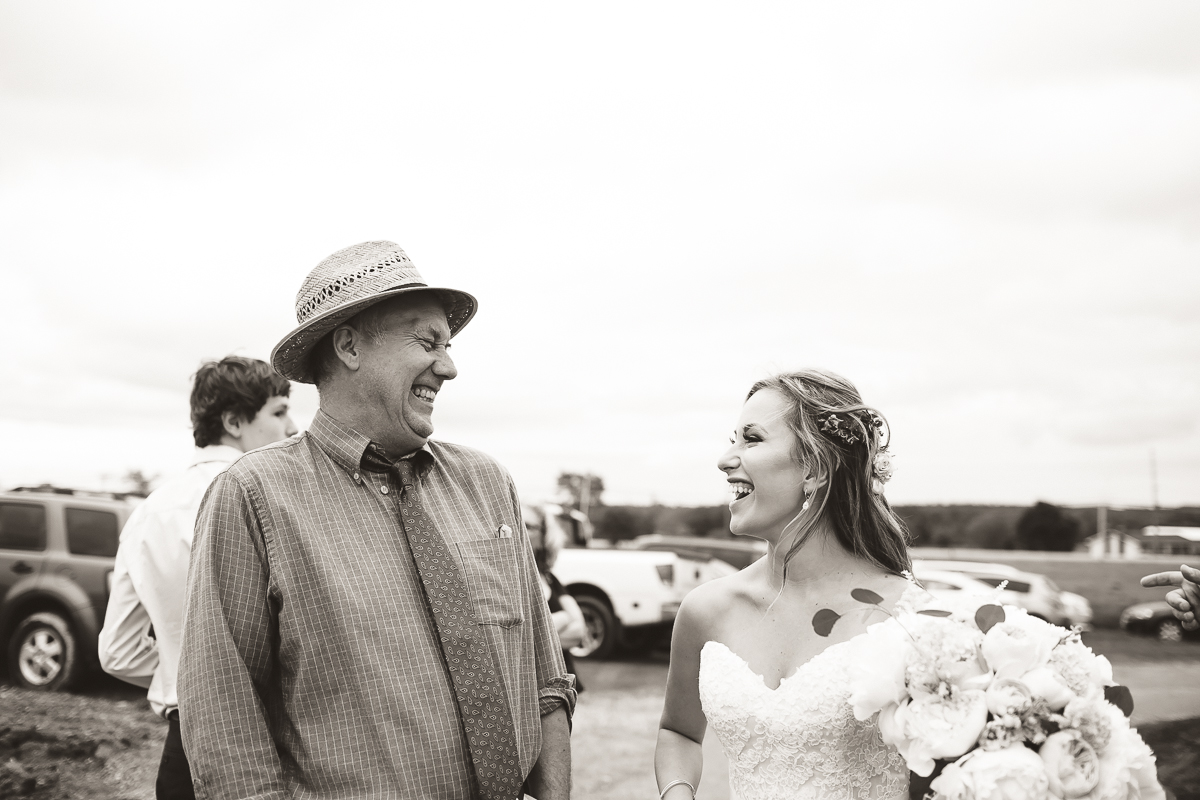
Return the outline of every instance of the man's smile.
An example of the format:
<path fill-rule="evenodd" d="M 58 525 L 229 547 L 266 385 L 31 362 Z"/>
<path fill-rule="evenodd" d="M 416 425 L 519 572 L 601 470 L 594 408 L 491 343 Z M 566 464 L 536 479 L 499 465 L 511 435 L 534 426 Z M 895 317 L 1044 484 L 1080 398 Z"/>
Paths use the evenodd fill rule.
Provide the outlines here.
<path fill-rule="evenodd" d="M 414 386 L 411 391 L 417 398 L 429 403 L 433 403 L 437 393 L 437 390 L 423 386 Z"/>

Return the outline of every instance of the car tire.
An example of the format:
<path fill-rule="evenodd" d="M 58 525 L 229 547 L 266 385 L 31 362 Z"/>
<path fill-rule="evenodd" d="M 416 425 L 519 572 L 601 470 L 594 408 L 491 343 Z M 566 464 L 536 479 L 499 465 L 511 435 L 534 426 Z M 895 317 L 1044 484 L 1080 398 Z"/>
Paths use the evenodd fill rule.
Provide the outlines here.
<path fill-rule="evenodd" d="M 1184 633 L 1181 623 L 1177 620 L 1173 619 L 1167 619 L 1159 622 L 1155 630 L 1156 636 L 1160 641 L 1171 642 L 1178 642 L 1183 641 Z"/>
<path fill-rule="evenodd" d="M 571 654 L 578 658 L 602 659 L 610 655 L 617 645 L 621 637 L 621 633 L 615 617 L 605 601 L 592 595 L 579 595 L 575 597 L 584 618 L 586 632 L 581 644 L 570 649 Z"/>
<path fill-rule="evenodd" d="M 19 686 L 32 690 L 49 691 L 65 690 L 75 683 L 82 671 L 83 665 L 76 637 L 69 623 L 59 614 L 51 612 L 38 612 L 26 617 L 16 626 L 8 647 L 8 668 L 10 678 Z"/>

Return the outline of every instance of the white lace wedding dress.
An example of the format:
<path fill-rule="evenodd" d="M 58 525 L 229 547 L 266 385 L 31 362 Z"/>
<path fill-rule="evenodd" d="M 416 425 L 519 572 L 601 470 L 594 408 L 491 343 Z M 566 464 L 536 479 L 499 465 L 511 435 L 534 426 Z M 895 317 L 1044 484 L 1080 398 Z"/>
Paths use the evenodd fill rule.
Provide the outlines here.
<path fill-rule="evenodd" d="M 720 642 L 709 641 L 702 648 L 698 690 L 709 725 L 716 733 L 729 760 L 730 782 L 734 800 L 896 800 L 908 797 L 908 770 L 896 749 L 884 744 L 874 721 L 857 722 L 849 704 L 848 672 L 853 658 L 862 656 L 853 639 L 831 646 L 798 668 L 772 691 L 742 658 Z"/>

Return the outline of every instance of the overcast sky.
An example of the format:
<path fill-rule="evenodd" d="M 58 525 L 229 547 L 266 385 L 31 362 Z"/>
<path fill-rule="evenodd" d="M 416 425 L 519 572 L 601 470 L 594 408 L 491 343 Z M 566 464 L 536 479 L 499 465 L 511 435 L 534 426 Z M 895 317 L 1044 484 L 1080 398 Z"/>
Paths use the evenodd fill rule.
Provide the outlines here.
<path fill-rule="evenodd" d="M 892 424 L 897 475 L 887 490 L 892 501 L 1149 505 L 1151 451 L 1156 452 L 1162 505 L 1200 502 L 1200 7 L 1192 2 L 818 3 L 525 3 L 77 2 L 0 0 L 0 336 L 0 484 L 112 485 L 129 468 L 170 475 L 189 460 L 188 381 L 201 360 L 233 352 L 263 358 L 294 323 L 294 295 L 306 273 L 330 252 L 366 239 L 398 241 L 430 282 L 474 292 L 481 310 L 452 350 L 461 373 L 437 398 L 437 437 L 485 449 L 509 467 L 528 498 L 549 497 L 559 470 L 590 470 L 604 477 L 608 502 L 721 503 L 728 497 L 716 466 L 749 384 L 774 370 L 818 365 L 848 376 Z M 297 422 L 306 427 L 318 403 L 310 386 L 293 391 Z"/>

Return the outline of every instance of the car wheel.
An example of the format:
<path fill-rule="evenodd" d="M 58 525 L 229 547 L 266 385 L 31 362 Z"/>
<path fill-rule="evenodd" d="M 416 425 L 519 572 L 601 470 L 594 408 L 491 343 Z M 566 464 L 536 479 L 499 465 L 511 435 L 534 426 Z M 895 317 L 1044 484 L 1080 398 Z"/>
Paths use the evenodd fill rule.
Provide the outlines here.
<path fill-rule="evenodd" d="M 603 658 L 611 654 L 620 637 L 617 621 L 605 602 L 599 598 L 588 595 L 580 595 L 575 597 L 583 616 L 586 628 L 581 644 L 570 649 L 572 655 L 579 658 Z"/>
<path fill-rule="evenodd" d="M 1178 620 L 1172 619 L 1167 619 L 1160 622 L 1156 629 L 1157 638 L 1161 641 L 1172 642 L 1179 642 L 1183 640 L 1184 632 L 1181 624 Z"/>
<path fill-rule="evenodd" d="M 9 676 L 18 685 L 33 690 L 54 691 L 66 689 L 78 678 L 82 668 L 81 659 L 75 635 L 66 620 L 58 614 L 50 612 L 40 612 L 28 616 L 18 624 L 9 642 L 8 655 Z"/>

